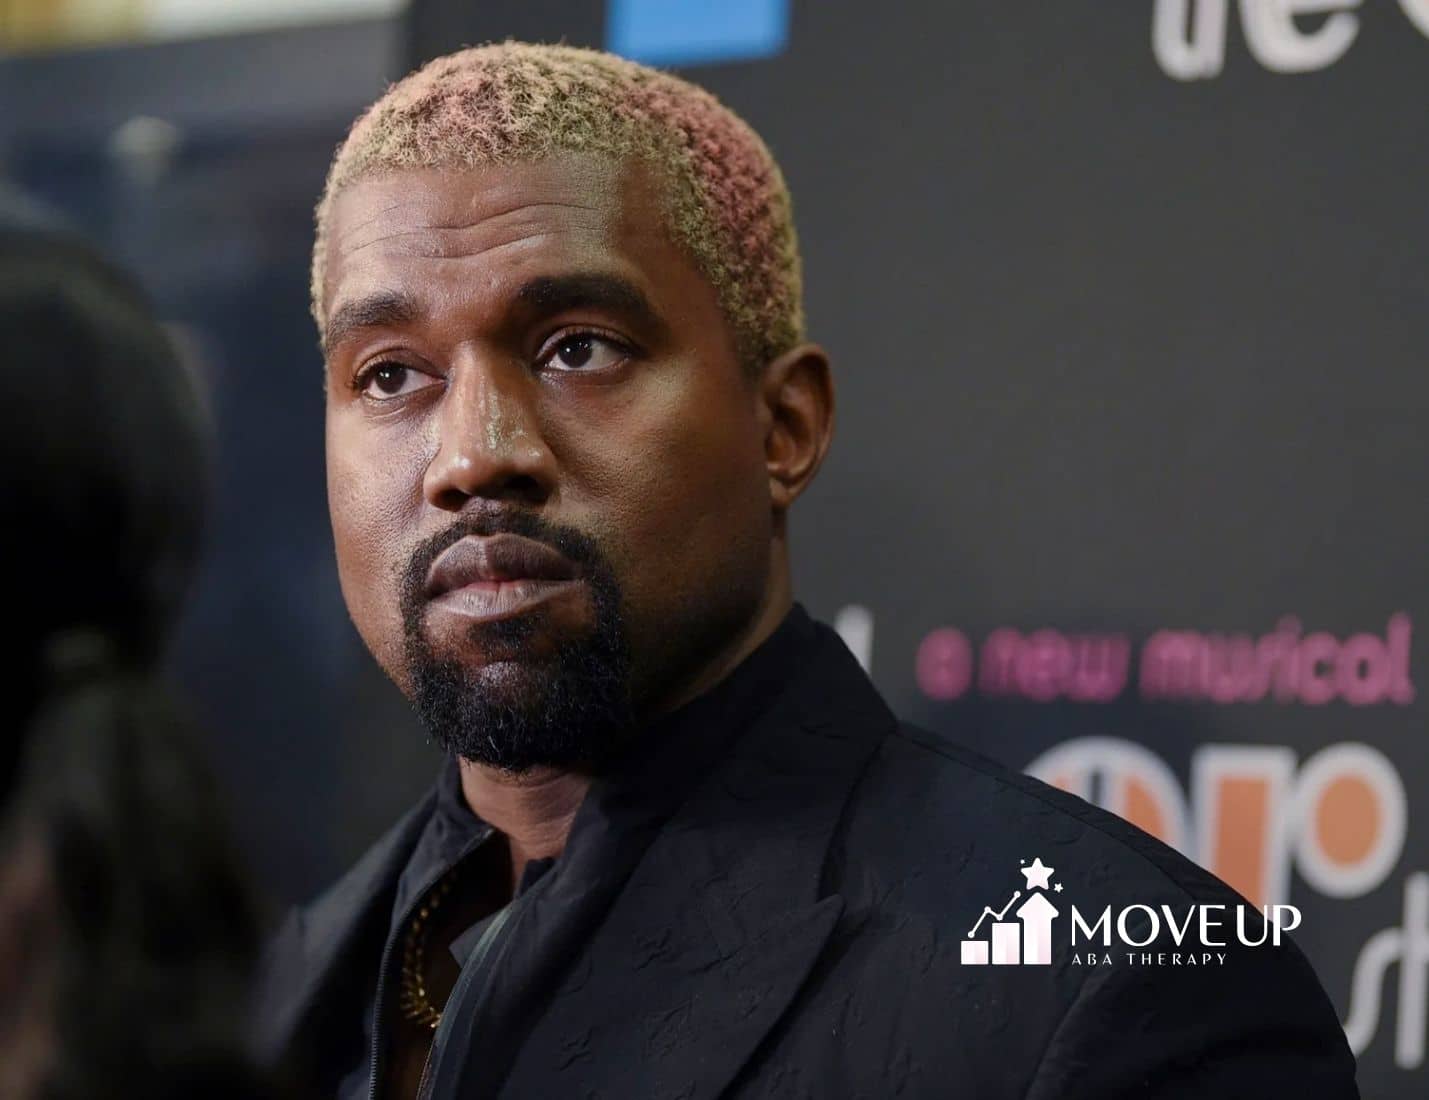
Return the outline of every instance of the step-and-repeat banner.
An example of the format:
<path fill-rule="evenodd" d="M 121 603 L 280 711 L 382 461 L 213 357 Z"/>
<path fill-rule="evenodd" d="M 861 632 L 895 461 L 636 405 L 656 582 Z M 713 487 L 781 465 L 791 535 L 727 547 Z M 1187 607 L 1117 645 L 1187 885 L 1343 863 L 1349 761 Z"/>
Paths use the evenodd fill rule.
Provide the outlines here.
<path fill-rule="evenodd" d="M 811 331 L 835 356 L 840 402 L 836 448 L 794 526 L 799 594 L 839 628 L 904 715 L 1120 813 L 1194 858 L 1260 904 L 1294 903 L 1304 914 L 1296 936 L 1313 960 L 1360 1056 L 1367 1097 L 1424 1096 L 1429 968 L 1429 499 L 1429 0 L 968 0 L 891 4 L 608 0 L 607 4 L 418 4 L 413 23 L 418 58 L 503 34 L 606 45 L 687 71 L 748 117 L 769 141 L 791 182 L 806 258 Z"/>

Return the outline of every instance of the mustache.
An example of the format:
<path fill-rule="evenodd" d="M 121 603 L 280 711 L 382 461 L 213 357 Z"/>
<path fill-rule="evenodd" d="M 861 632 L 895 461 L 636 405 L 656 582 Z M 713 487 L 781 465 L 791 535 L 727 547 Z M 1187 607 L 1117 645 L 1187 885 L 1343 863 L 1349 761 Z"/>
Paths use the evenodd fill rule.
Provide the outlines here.
<path fill-rule="evenodd" d="M 596 541 L 592 537 L 576 528 L 555 522 L 527 509 L 503 507 L 475 511 L 458 517 L 451 525 L 422 541 L 413 552 L 403 572 L 400 590 L 405 617 L 410 617 L 424 601 L 427 580 L 434 562 L 447 549 L 468 536 L 516 535 L 548 546 L 577 566 L 583 576 L 604 575 L 609 572 L 605 557 Z"/>

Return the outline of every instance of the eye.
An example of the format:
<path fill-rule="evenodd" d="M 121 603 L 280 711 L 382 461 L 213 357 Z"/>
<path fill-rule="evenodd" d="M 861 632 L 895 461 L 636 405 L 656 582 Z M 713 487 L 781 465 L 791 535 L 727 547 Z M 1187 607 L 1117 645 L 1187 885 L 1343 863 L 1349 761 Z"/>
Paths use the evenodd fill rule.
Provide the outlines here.
<path fill-rule="evenodd" d="M 612 339 L 588 331 L 565 336 L 555 343 L 540 361 L 542 365 L 558 371 L 579 372 L 594 371 L 615 366 L 629 356 L 630 350 Z"/>
<path fill-rule="evenodd" d="M 406 395 L 438 382 L 430 375 L 395 362 L 382 362 L 367 368 L 357 378 L 356 387 L 364 396 L 377 400 L 386 400 Z"/>

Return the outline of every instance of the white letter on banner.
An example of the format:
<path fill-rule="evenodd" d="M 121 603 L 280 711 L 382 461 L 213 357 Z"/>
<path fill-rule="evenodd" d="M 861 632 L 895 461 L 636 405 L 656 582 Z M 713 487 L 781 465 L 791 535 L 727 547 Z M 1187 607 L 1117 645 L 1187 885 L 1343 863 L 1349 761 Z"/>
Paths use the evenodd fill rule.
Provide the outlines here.
<path fill-rule="evenodd" d="M 1284 73 L 1312 71 L 1328 67 L 1343 56 L 1358 35 L 1359 21 L 1349 10 L 1359 8 L 1361 0 L 1242 0 L 1242 22 L 1249 50 L 1268 70 Z M 1313 32 L 1302 32 L 1294 21 L 1295 17 L 1331 13 L 1321 26 Z"/>
<path fill-rule="evenodd" d="M 1185 81 L 1214 77 L 1222 70 L 1226 37 L 1227 3 L 1222 0 L 1157 0 L 1153 15 L 1152 38 L 1153 52 L 1164 72 L 1172 78 Z M 1188 29 L 1188 5 L 1195 3 L 1194 18 Z"/>

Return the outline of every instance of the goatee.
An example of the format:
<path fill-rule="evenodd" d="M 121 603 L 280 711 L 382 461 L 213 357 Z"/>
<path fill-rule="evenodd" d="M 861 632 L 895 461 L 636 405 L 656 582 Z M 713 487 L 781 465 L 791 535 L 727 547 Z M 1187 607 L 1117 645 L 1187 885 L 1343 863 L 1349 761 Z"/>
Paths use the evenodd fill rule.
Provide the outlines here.
<path fill-rule="evenodd" d="M 475 762 L 518 773 L 542 766 L 594 772 L 634 726 L 630 652 L 622 612 L 621 594 L 608 562 L 593 539 L 578 530 L 553 523 L 531 512 L 505 510 L 468 515 L 419 546 L 404 574 L 401 595 L 406 669 L 412 702 L 429 734 L 444 751 Z M 511 619 L 472 625 L 470 639 L 488 653 L 511 654 L 511 658 L 472 667 L 434 653 L 423 631 L 426 578 L 434 560 L 449 547 L 467 536 L 487 536 L 505 532 L 550 545 L 578 567 L 594 606 L 594 628 L 580 637 L 560 639 L 537 658 L 528 643 L 550 625 L 542 608 Z"/>

